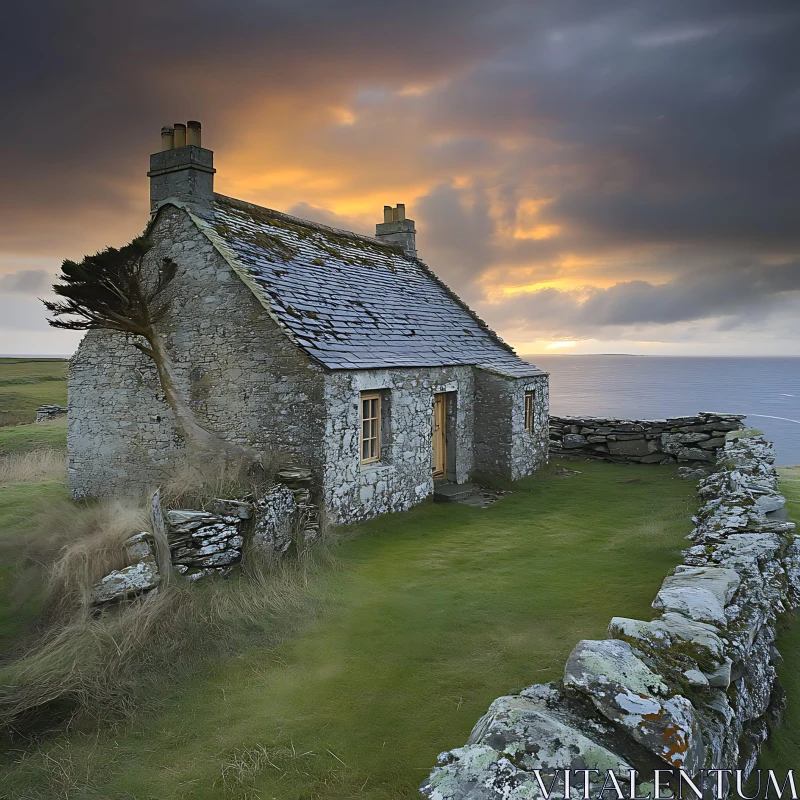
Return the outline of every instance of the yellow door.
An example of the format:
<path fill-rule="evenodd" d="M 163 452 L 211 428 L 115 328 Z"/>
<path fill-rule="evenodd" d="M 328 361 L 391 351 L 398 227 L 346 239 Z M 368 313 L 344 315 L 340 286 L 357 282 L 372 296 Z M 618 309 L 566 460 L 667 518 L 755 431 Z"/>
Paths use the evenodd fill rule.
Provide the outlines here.
<path fill-rule="evenodd" d="M 446 397 L 444 393 L 434 394 L 433 433 L 433 478 L 444 477 L 446 465 Z"/>

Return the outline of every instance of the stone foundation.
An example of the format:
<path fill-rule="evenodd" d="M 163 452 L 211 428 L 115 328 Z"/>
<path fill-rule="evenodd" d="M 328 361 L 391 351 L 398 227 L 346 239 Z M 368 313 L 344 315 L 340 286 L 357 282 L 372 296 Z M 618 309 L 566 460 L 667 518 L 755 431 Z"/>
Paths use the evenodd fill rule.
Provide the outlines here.
<path fill-rule="evenodd" d="M 692 462 L 713 464 L 716 459 L 717 451 L 725 445 L 725 437 L 728 432 L 742 428 L 744 415 L 712 413 L 706 412 L 694 416 L 670 418 L 663 420 L 623 420 L 612 418 L 550 416 L 550 454 L 555 457 L 567 455 L 606 460 L 623 463 L 683 463 Z"/>
<path fill-rule="evenodd" d="M 650 621 L 614 617 L 605 640 L 579 642 L 568 659 L 562 681 L 528 687 L 516 695 L 498 698 L 475 726 L 466 746 L 440 755 L 440 764 L 422 786 L 421 793 L 432 800 L 506 800 L 543 797 L 534 770 L 594 769 L 629 780 L 628 770 L 636 769 L 645 781 L 658 769 L 683 769 L 695 776 L 702 769 L 741 769 L 748 775 L 757 761 L 758 751 L 781 712 L 784 697 L 774 669 L 781 658 L 774 645 L 778 615 L 800 604 L 800 541 L 793 524 L 780 518 L 785 499 L 779 493 L 772 446 L 755 432 L 728 433 L 715 472 L 702 480 L 697 491 L 704 503 L 697 514 L 683 562 L 666 578 L 653 603 L 655 617 Z M 739 417 L 705 415 L 713 418 L 702 425 L 739 422 Z M 654 791 L 652 784 L 641 783 L 640 794 Z M 554 796 L 563 796 L 563 783 L 555 787 Z"/>

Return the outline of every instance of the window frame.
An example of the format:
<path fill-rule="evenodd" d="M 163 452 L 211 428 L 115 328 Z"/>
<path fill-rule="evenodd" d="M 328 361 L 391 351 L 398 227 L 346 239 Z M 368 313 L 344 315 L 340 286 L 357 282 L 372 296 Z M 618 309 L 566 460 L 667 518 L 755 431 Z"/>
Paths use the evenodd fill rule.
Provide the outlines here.
<path fill-rule="evenodd" d="M 536 388 L 531 389 L 526 389 L 524 393 L 524 431 L 527 433 L 535 433 L 535 408 Z"/>
<path fill-rule="evenodd" d="M 360 393 L 360 427 L 359 448 L 360 464 L 365 465 L 375 464 L 381 460 L 382 420 L 382 395 L 378 390 Z M 364 410 L 366 402 L 375 402 L 375 416 L 365 417 Z M 364 442 L 374 442 L 374 454 L 364 458 Z M 365 437 L 365 422 L 370 422 L 370 434 L 375 434 Z"/>

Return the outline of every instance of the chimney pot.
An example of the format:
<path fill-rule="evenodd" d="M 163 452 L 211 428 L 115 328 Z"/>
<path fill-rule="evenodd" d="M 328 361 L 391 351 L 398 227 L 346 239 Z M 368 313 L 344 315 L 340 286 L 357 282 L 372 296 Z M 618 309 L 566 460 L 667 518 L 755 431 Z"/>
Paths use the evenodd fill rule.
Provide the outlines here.
<path fill-rule="evenodd" d="M 150 211 L 154 212 L 163 204 L 170 201 L 179 201 L 188 205 L 201 216 L 213 214 L 214 195 L 213 188 L 213 152 L 200 146 L 200 122 L 190 121 L 188 147 L 187 142 L 187 125 L 180 123 L 162 128 L 162 151 L 150 155 L 150 169 L 147 174 L 150 179 Z"/>
<path fill-rule="evenodd" d="M 384 221 L 376 225 L 376 237 L 382 240 L 400 245 L 407 257 L 417 258 L 415 237 L 416 233 L 414 220 L 406 219 L 405 204 L 399 202 L 396 207 L 384 206 Z"/>
<path fill-rule="evenodd" d="M 187 145 L 201 147 L 201 123 L 198 121 L 189 121 L 187 124 Z"/>
<path fill-rule="evenodd" d="M 174 148 L 176 149 L 186 145 L 186 125 L 182 123 L 174 123 Z"/>
<path fill-rule="evenodd" d="M 173 149 L 174 143 L 174 128 L 165 125 L 161 130 L 162 151 L 167 151 Z"/>

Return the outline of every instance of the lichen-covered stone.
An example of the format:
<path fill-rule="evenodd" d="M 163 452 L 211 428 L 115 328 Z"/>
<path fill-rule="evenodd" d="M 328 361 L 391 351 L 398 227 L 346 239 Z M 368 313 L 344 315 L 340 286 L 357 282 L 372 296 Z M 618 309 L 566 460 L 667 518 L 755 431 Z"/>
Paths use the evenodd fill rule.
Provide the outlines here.
<path fill-rule="evenodd" d="M 596 641 L 584 640 L 577 645 L 568 659 L 564 676 L 564 684 L 586 694 L 601 713 L 631 734 L 632 738 L 674 767 L 684 769 L 692 774 L 702 765 L 703 757 L 702 735 L 691 702 L 681 695 L 673 695 L 662 678 L 650 670 L 627 642 L 612 639 Z"/>
<path fill-rule="evenodd" d="M 515 766 L 510 760 L 491 748 L 483 745 L 472 745 L 444 753 L 439 756 L 440 766 L 435 768 L 420 790 L 422 795 L 430 800 L 537 800 L 541 797 L 534 777 Z"/>
<path fill-rule="evenodd" d="M 644 646 L 650 649 L 669 650 L 677 645 L 681 645 L 682 650 L 686 651 L 702 664 L 717 665 L 724 661 L 725 645 L 720 637 L 718 628 L 710 624 L 694 620 L 676 612 L 668 611 L 659 618 L 650 622 L 614 617 L 609 624 L 608 633 L 610 637 L 623 639 L 636 646 Z"/>
<path fill-rule="evenodd" d="M 285 553 L 293 543 L 294 526 L 297 507 L 294 492 L 288 487 L 282 484 L 271 489 L 255 503 L 255 524 L 253 532 L 253 545 L 254 549 L 264 554 L 279 555 Z"/>
<path fill-rule="evenodd" d="M 622 775 L 629 767 L 621 757 L 557 717 L 547 705 L 530 697 L 520 696 L 500 697 L 492 703 L 486 715 L 477 723 L 468 740 L 467 745 L 478 744 L 489 746 L 511 760 L 517 766 L 525 770 L 540 769 L 580 769 L 584 768 L 619 771 Z"/>
<path fill-rule="evenodd" d="M 153 590 L 158 586 L 160 579 L 155 563 L 144 561 L 109 573 L 91 588 L 91 603 L 97 605 L 119 602 Z"/>

